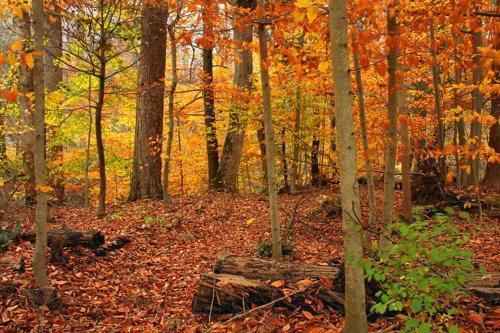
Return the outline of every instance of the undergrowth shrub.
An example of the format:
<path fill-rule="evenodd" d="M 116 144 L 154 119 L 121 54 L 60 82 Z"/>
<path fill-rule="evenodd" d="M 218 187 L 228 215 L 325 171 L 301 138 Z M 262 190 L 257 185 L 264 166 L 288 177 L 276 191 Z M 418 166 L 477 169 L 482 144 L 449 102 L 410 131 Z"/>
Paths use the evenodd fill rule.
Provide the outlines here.
<path fill-rule="evenodd" d="M 381 314 L 396 311 L 406 313 L 406 321 L 402 332 L 428 333 L 433 332 L 459 332 L 457 327 L 449 324 L 449 321 L 457 311 L 453 304 L 473 270 L 472 253 L 464 249 L 467 238 L 454 224 L 446 213 L 436 214 L 431 218 L 427 218 L 416 212 L 414 224 L 395 223 L 391 226 L 392 238 L 392 244 L 383 250 L 379 249 L 376 258 L 368 260 L 364 266 L 367 279 L 375 281 L 382 287 L 376 294 L 377 301 L 370 311 Z"/>

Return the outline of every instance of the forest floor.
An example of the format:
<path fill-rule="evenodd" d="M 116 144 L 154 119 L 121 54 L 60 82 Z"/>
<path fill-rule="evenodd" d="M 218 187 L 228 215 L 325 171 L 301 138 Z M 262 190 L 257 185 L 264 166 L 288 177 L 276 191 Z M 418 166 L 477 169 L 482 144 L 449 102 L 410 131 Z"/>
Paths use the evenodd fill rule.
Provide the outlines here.
<path fill-rule="evenodd" d="M 200 274 L 210 270 L 220 254 L 255 255 L 257 243 L 269 236 L 266 200 L 259 196 L 233 196 L 225 193 L 174 199 L 170 205 L 149 201 L 112 206 L 106 219 L 95 219 L 93 210 L 63 207 L 54 209 L 52 228 L 66 227 L 79 230 L 95 229 L 104 232 L 108 240 L 125 234 L 133 240 L 123 248 L 104 257 L 96 257 L 90 250 L 66 251 L 69 261 L 66 265 L 50 265 L 49 274 L 52 285 L 56 287 L 64 305 L 62 309 L 52 312 L 42 309 L 35 311 L 26 302 L 20 293 L 6 297 L 0 297 L 0 332 L 206 332 L 208 317 L 191 314 L 191 299 Z M 319 207 L 319 197 L 329 191 L 315 191 L 293 196 L 285 195 L 280 197 L 282 219 L 295 218 L 294 261 L 321 263 L 342 260 L 342 232 L 340 218 L 329 220 L 314 218 L 312 212 Z M 244 319 L 229 326 L 215 329 L 211 332 L 340 332 L 343 317 L 336 313 L 313 315 L 299 311 L 292 313 L 276 313 L 269 309 L 250 318 Z M 485 218 L 481 223 L 475 219 L 456 222 L 471 235 L 469 246 L 474 251 L 474 260 L 488 270 L 500 271 L 500 221 Z M 459 320 L 464 332 L 493 332 L 500 327 L 500 308 L 488 308 L 466 299 L 462 307 L 463 319 Z M 20 287 L 27 287 L 32 285 L 31 259 L 33 246 L 26 241 L 12 246 L 1 257 L 17 260 L 22 256 L 26 259 L 27 271 L 22 274 L 14 273 L 10 267 L 0 265 L 0 282 L 14 283 Z M 32 212 L 22 209 L 11 210 L 5 221 L 11 226 L 20 221 L 25 229 L 32 228 Z M 397 327 L 397 318 L 378 320 L 370 325 L 370 332 L 389 332 L 388 327 Z"/>

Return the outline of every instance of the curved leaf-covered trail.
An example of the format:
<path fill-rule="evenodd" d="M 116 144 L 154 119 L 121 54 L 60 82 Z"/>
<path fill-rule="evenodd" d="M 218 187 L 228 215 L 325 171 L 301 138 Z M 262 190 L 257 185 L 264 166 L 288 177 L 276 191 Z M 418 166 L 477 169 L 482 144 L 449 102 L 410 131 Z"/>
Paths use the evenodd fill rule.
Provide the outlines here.
<path fill-rule="evenodd" d="M 190 310 L 193 291 L 200 274 L 210 270 L 218 255 L 225 254 L 254 255 L 257 242 L 268 237 L 267 201 L 257 196 L 232 196 L 226 193 L 174 200 L 170 205 L 148 201 L 114 207 L 106 219 L 97 220 L 92 210 L 66 208 L 55 209 L 55 221 L 50 228 L 65 227 L 82 230 L 95 229 L 104 232 L 109 241 L 120 235 L 127 235 L 133 241 L 122 249 L 103 257 L 97 257 L 88 249 L 64 251 L 70 261 L 65 265 L 49 265 L 50 282 L 57 288 L 64 304 L 61 310 L 53 312 L 41 310 L 39 314 L 26 304 L 21 292 L 0 299 L 0 332 L 30 332 L 43 326 L 43 332 L 201 332 L 207 321 L 206 317 L 192 315 Z M 340 260 L 342 252 L 341 225 L 339 219 L 326 220 L 315 215 L 320 194 L 315 192 L 297 196 L 281 196 L 283 223 L 293 218 L 295 226 L 295 254 L 293 260 L 321 263 Z M 278 331 L 308 332 L 315 328 L 336 332 L 341 326 L 340 315 L 310 316 L 306 314 L 272 314 L 268 312 L 261 314 L 266 319 L 259 323 L 254 317 L 242 321 L 241 326 L 220 329 L 238 331 L 263 332 L 275 327 Z M 17 274 L 7 265 L 0 265 L 0 282 L 13 282 L 19 287 L 31 286 L 31 244 L 24 242 L 10 247 L 2 256 L 16 261 L 22 256 L 26 259 L 27 273 Z M 500 259 L 497 242 L 500 232 L 492 228 L 487 232 L 478 231 L 473 234 L 471 245 L 476 251 L 478 261 L 483 262 L 491 269 L 499 267 Z M 21 221 L 25 229 L 32 224 L 27 211 L 18 211 L 9 224 Z M 375 331 L 387 322 L 382 321 L 371 325 Z"/>

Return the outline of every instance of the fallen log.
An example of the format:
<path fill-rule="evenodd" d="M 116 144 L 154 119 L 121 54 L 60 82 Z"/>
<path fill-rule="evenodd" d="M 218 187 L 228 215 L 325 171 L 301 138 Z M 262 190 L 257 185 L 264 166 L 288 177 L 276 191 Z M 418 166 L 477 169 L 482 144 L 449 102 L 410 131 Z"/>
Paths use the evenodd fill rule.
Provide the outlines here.
<path fill-rule="evenodd" d="M 115 239 L 114 240 L 95 249 L 94 250 L 94 254 L 101 257 L 106 256 L 108 252 L 111 252 L 119 249 L 132 241 L 127 237 L 125 236 L 120 236 Z"/>
<path fill-rule="evenodd" d="M 286 280 L 291 282 L 295 282 L 306 279 L 314 279 L 325 278 L 334 281 L 337 277 L 339 270 L 337 267 L 297 263 L 287 262 L 278 262 L 257 258 L 242 257 L 230 255 L 228 256 L 220 257 L 217 261 L 214 268 L 214 272 L 219 274 L 222 273 L 242 276 L 248 279 L 267 280 L 275 281 L 278 280 Z"/>
<path fill-rule="evenodd" d="M 65 258 L 63 255 L 63 248 L 68 247 L 72 248 L 81 246 L 92 249 L 96 249 L 105 242 L 105 235 L 99 231 L 93 231 L 95 230 L 81 232 L 67 229 L 62 229 L 60 230 L 50 230 L 47 235 L 48 239 L 48 245 L 51 249 L 52 260 L 56 262 L 65 262 Z M 34 243 L 36 238 L 36 234 L 31 232 L 29 233 L 24 233 L 20 234 L 19 239 Z"/>
<path fill-rule="evenodd" d="M 283 292 L 279 289 L 266 284 L 260 281 L 248 279 L 241 276 L 226 274 L 207 273 L 202 275 L 196 289 L 192 303 L 192 313 L 199 313 L 214 314 L 237 313 L 244 312 L 252 308 L 252 306 L 259 306 L 273 301 L 284 296 Z"/>
<path fill-rule="evenodd" d="M 468 284 L 466 290 L 477 296 L 481 298 L 487 302 L 493 305 L 500 305 L 500 273 L 496 272 L 488 273 L 482 275 L 478 275 L 472 278 Z"/>

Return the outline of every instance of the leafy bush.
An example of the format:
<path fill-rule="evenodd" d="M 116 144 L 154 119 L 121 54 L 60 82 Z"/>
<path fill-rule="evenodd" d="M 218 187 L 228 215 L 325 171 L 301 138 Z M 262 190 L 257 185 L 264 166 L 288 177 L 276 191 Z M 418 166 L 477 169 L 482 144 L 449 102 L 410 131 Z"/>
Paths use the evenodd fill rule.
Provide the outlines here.
<path fill-rule="evenodd" d="M 381 286 L 381 290 L 377 292 L 377 302 L 370 310 L 377 313 L 384 313 L 394 311 L 403 311 L 408 315 L 403 332 L 458 332 L 457 327 L 453 326 L 448 327 L 445 320 L 455 313 L 452 303 L 454 298 L 459 294 L 473 269 L 471 258 L 472 254 L 463 248 L 467 238 L 453 223 L 446 214 L 441 213 L 433 215 L 432 219 L 427 219 L 417 213 L 415 217 L 416 222 L 412 224 L 396 223 L 391 227 L 393 245 L 383 250 L 379 250 L 377 259 L 371 260 L 365 263 L 365 271 L 368 279 L 375 281 Z"/>

